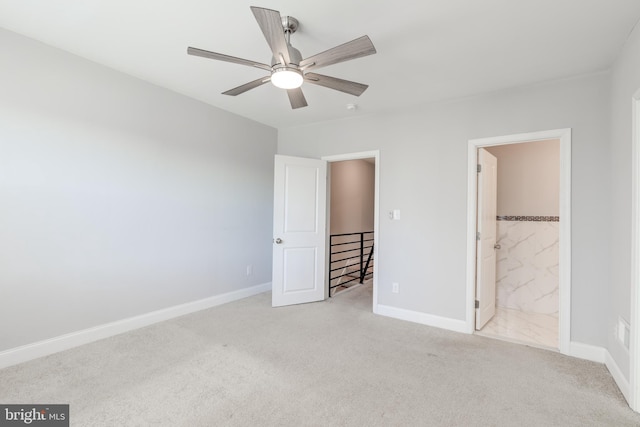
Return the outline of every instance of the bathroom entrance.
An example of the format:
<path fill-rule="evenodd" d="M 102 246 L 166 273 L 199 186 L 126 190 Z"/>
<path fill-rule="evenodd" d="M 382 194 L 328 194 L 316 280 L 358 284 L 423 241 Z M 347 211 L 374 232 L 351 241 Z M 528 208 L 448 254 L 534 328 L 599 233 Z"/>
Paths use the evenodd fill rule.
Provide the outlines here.
<path fill-rule="evenodd" d="M 469 258 L 468 291 L 472 295 L 469 328 L 477 334 L 565 352 L 569 343 L 570 280 L 569 196 L 570 180 L 570 130 L 561 130 L 470 141 L 470 163 L 473 159 L 475 176 L 469 180 L 470 204 L 469 220 L 473 239 L 473 248 L 469 245 Z"/>
<path fill-rule="evenodd" d="M 497 167 L 495 216 L 491 220 L 495 222 L 495 241 L 493 249 L 495 272 L 491 283 L 486 285 L 494 287 L 495 303 L 494 315 L 483 325 L 476 321 L 476 330 L 485 335 L 536 345 L 558 350 L 559 272 L 559 151 L 560 141 L 555 139 L 532 142 L 485 147 L 482 155 L 492 157 Z M 479 192 L 478 203 L 483 204 L 484 192 Z M 479 185 L 486 178 L 482 176 L 478 178 Z M 477 173 L 489 173 L 488 169 Z"/>

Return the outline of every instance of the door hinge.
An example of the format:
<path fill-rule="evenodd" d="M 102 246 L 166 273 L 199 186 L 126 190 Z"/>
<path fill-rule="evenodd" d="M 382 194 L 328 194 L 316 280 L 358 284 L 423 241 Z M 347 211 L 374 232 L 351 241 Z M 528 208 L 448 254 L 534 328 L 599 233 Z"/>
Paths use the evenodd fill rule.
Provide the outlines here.
<path fill-rule="evenodd" d="M 481 173 L 482 167 L 482 165 L 481 164 L 477 164 L 477 173 Z"/>
<path fill-rule="evenodd" d="M 475 308 L 478 309 L 479 307 L 479 300 L 475 300 Z"/>
<path fill-rule="evenodd" d="M 480 232 L 477 232 L 476 235 L 476 239 L 477 241 L 481 240 L 481 237 Z"/>

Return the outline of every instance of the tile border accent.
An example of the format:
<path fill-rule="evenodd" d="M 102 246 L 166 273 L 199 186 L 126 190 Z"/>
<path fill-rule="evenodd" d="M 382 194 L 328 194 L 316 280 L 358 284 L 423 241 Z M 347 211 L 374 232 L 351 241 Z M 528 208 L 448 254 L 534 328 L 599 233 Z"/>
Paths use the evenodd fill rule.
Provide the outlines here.
<path fill-rule="evenodd" d="M 519 221 L 540 222 L 559 222 L 559 216 L 497 216 L 496 219 L 498 221 Z"/>

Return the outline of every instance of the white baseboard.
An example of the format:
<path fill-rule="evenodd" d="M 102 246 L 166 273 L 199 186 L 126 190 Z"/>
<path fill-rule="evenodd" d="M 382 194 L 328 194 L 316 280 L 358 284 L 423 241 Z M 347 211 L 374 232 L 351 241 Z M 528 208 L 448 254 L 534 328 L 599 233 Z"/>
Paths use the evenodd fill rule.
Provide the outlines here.
<path fill-rule="evenodd" d="M 617 364 L 607 349 L 601 347 L 575 342 L 570 342 L 570 351 L 568 355 L 579 358 L 604 364 L 609 371 L 618 387 L 628 402 L 630 402 L 630 386 L 629 382 L 625 377 Z"/>
<path fill-rule="evenodd" d="M 568 355 L 574 357 L 604 364 L 607 351 L 602 347 L 590 345 L 572 341 L 569 345 L 569 350 Z"/>
<path fill-rule="evenodd" d="M 606 351 L 605 360 L 605 365 L 611 374 L 614 380 L 627 401 L 629 404 L 631 395 L 629 390 L 631 390 L 629 381 L 626 379 L 621 370 L 609 352 L 610 351 Z"/>
<path fill-rule="evenodd" d="M 467 325 L 465 321 L 437 316 L 425 313 L 419 312 L 383 305 L 378 304 L 374 309 L 374 313 L 384 316 L 440 328 L 463 333 L 467 333 Z"/>
<path fill-rule="evenodd" d="M 11 349 L 0 352 L 0 369 L 82 345 L 160 322 L 255 295 L 271 290 L 271 282 L 251 287 L 174 306 L 133 317 L 97 326 Z"/>
<path fill-rule="evenodd" d="M 608 369 L 617 385 L 627 401 L 630 402 L 630 385 L 615 361 L 610 354 L 605 348 L 576 342 L 571 342 L 569 346 L 569 356 L 604 364 Z M 431 315 L 429 314 L 411 311 L 378 304 L 374 312 L 381 315 L 436 327 L 464 333 L 468 333 L 467 328 L 467 323 L 463 321 Z"/>

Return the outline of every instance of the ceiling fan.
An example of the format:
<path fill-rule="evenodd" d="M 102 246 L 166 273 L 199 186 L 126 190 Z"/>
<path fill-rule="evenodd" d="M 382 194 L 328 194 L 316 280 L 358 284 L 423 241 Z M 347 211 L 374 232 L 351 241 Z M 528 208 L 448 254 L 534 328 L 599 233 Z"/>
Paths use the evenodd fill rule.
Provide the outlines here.
<path fill-rule="evenodd" d="M 308 105 L 300 87 L 305 82 L 329 88 L 353 95 L 359 96 L 367 89 L 368 85 L 319 74 L 309 71 L 334 64 L 376 53 L 375 48 L 367 35 L 304 59 L 298 50 L 290 44 L 290 35 L 297 30 L 299 23 L 295 18 L 289 16 L 281 17 L 279 11 L 252 6 L 251 9 L 265 37 L 273 55 L 270 65 L 191 47 L 188 47 L 187 54 L 255 67 L 268 71 L 270 75 L 247 83 L 224 92 L 225 95 L 236 96 L 271 81 L 275 86 L 286 90 L 293 109 L 304 107 Z"/>

